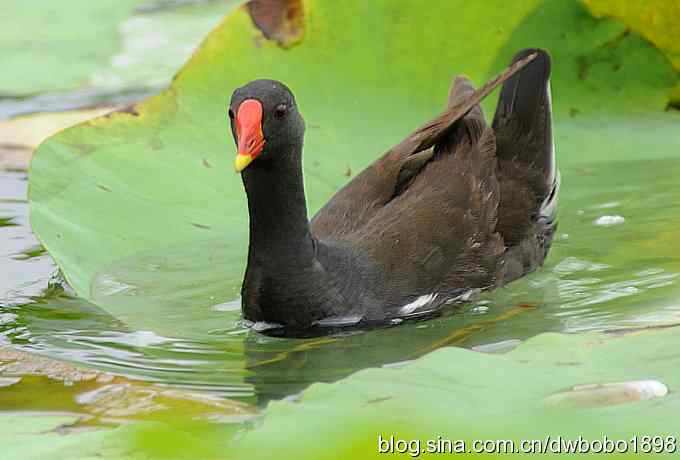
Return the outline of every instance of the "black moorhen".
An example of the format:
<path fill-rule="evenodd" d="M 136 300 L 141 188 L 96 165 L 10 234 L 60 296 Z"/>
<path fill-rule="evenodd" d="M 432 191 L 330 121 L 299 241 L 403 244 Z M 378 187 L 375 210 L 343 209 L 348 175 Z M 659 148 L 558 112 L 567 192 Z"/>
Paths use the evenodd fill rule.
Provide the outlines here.
<path fill-rule="evenodd" d="M 242 289 L 242 309 L 246 320 L 278 324 L 282 335 L 297 336 L 340 327 L 391 323 L 396 319 L 429 315 L 444 305 L 467 299 L 471 292 L 497 287 L 541 266 L 550 246 L 556 226 L 558 180 L 551 129 L 550 58 L 544 50 L 528 49 L 518 53 L 507 70 L 476 91 L 466 77 L 458 76 L 450 93 L 447 110 L 402 141 L 348 183 L 309 222 L 304 192 L 302 169 L 304 122 L 290 89 L 274 80 L 256 80 L 234 91 L 229 110 L 232 132 L 238 149 L 235 164 L 246 188 L 250 218 L 250 237 L 247 267 Z M 503 82 L 492 127 L 487 126 L 479 102 Z"/>

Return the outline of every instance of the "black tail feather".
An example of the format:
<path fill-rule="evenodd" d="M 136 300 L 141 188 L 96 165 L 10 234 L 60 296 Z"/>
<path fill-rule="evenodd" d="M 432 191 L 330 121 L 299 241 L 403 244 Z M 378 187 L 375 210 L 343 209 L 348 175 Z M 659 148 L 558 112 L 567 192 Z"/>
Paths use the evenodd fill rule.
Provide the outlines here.
<path fill-rule="evenodd" d="M 524 68 L 504 82 L 492 125 L 496 136 L 498 168 L 498 174 L 501 192 L 497 229 L 503 237 L 507 247 L 518 247 L 517 251 L 523 252 L 522 245 L 528 235 L 539 235 L 542 243 L 533 245 L 542 249 L 535 254 L 526 254 L 521 269 L 516 273 L 524 273 L 540 265 L 547 252 L 556 228 L 557 206 L 557 194 L 559 187 L 559 175 L 556 167 L 552 128 L 550 85 L 549 81 L 551 66 L 550 58 L 547 52 L 537 49 L 525 49 L 515 55 L 513 63 L 534 52 L 538 56 Z"/>
<path fill-rule="evenodd" d="M 556 173 L 552 132 L 550 82 L 551 60 L 547 52 L 539 49 L 525 49 L 514 55 L 513 63 L 533 53 L 537 53 L 537 57 L 519 72 L 511 77 L 503 84 L 494 118 L 493 125 L 497 138 L 499 160 L 510 160 L 540 172 L 543 180 L 532 184 L 537 195 L 545 200 L 553 190 L 556 179 Z"/>

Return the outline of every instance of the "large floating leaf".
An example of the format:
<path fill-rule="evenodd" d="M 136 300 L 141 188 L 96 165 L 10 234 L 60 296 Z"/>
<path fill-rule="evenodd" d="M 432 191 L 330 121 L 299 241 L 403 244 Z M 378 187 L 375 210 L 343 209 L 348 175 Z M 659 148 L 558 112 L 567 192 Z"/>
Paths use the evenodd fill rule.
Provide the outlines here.
<path fill-rule="evenodd" d="M 206 40 L 168 90 L 128 111 L 91 121 L 51 138 L 38 150 L 31 169 L 32 226 L 79 295 L 97 303 L 131 325 L 178 334 L 202 333 L 221 327 L 224 320 L 210 306 L 234 299 L 239 292 L 247 242 L 247 213 L 240 178 L 231 172 L 234 149 L 227 130 L 226 104 L 234 88 L 254 78 L 276 78 L 288 83 L 296 95 L 308 126 L 304 155 L 307 193 L 311 210 L 316 210 L 345 181 L 443 106 L 453 74 L 466 73 L 479 83 L 504 67 L 515 50 L 528 46 L 544 46 L 553 54 L 553 91 L 557 117 L 556 131 L 559 161 L 564 171 L 563 197 L 578 191 L 570 189 L 570 178 L 579 164 L 674 157 L 680 144 L 679 116 L 663 112 L 676 77 L 670 64 L 657 50 L 617 22 L 592 18 L 579 2 L 524 0 L 509 4 L 501 1 L 474 3 L 463 1 L 346 1 L 341 7 L 329 0 L 305 0 L 303 41 L 287 50 L 263 38 L 243 8 L 232 13 Z"/>
<path fill-rule="evenodd" d="M 466 72 L 478 83 L 505 66 L 513 52 L 524 46 L 546 46 L 554 56 L 553 92 L 557 116 L 557 147 L 564 178 L 562 231 L 587 227 L 589 234 L 558 243 L 552 257 L 565 262 L 530 279 L 552 286 L 551 278 L 582 264 L 585 270 L 604 270 L 612 278 L 622 262 L 648 267 L 638 254 L 633 262 L 619 245 L 632 239 L 636 252 L 654 257 L 668 253 L 672 232 L 656 235 L 652 222 L 678 200 L 665 194 L 679 168 L 676 156 L 680 142 L 677 113 L 661 113 L 677 77 L 665 57 L 619 22 L 593 19 L 578 2 L 556 1 L 479 2 L 449 1 L 414 2 L 360 1 L 305 0 L 303 41 L 285 50 L 263 39 L 244 10 L 234 12 L 215 30 L 175 80 L 171 89 L 127 112 L 101 118 L 59 134 L 40 148 L 31 170 L 32 221 L 36 231 L 79 294 L 93 301 L 133 326 L 169 332 L 176 335 L 203 333 L 224 327 L 224 314 L 209 307 L 237 297 L 247 242 L 247 213 L 240 179 L 230 171 L 234 150 L 228 135 L 225 107 L 233 88 L 259 76 L 285 80 L 296 94 L 308 124 L 304 168 L 310 207 L 316 210 L 345 180 L 443 106 L 452 74 Z M 678 403 L 674 392 L 663 399 L 579 410 L 545 406 L 544 399 L 578 384 L 658 379 L 672 390 L 679 384 L 673 351 L 677 330 L 622 337 L 541 335 L 506 356 L 486 356 L 460 349 L 442 349 L 402 369 L 371 369 L 332 385 L 316 385 L 302 395 L 301 402 L 273 404 L 262 425 L 237 445 L 239 458 L 270 457 L 274 448 L 294 458 L 354 458 L 376 454 L 378 433 L 389 436 L 395 430 L 402 438 L 536 438 L 549 433 L 593 438 L 665 433 Z M 358 348 L 318 348 L 307 355 L 304 341 L 296 352 L 259 362 L 258 347 L 248 368 L 252 374 L 272 372 L 278 381 L 300 382 L 304 367 L 314 360 L 352 369 L 359 358 L 380 363 L 384 350 L 367 340 L 353 342 Z M 647 210 L 646 219 L 606 232 L 590 224 L 597 204 L 608 203 L 612 194 Z M 522 338 L 530 327 L 519 319 L 541 309 L 514 308 L 528 313 L 500 318 Z M 455 341 L 471 331 L 452 331 L 443 326 L 442 339 L 428 344 L 432 348 Z M 414 347 L 400 329 L 380 331 L 395 336 L 395 348 Z M 656 195 L 639 197 L 651 176 L 660 182 Z M 218 309 L 236 318 L 239 304 L 226 304 Z M 570 318 L 555 315 L 550 324 L 556 329 Z M 653 260 L 670 269 L 676 267 L 670 257 Z M 590 266 L 576 258 L 586 255 L 598 261 Z M 212 451 L 203 438 L 199 444 Z"/>
<path fill-rule="evenodd" d="M 634 0 L 630 1 L 620 0 L 584 0 L 584 2 L 593 13 L 599 17 L 604 16 L 616 17 L 633 30 L 647 39 L 664 52 L 677 70 L 680 71 L 680 0 Z"/>
<path fill-rule="evenodd" d="M 40 91 L 69 89 L 81 85 L 95 69 L 104 65 L 119 48 L 118 24 L 130 16 L 135 6 L 142 0 L 105 0 L 94 2 L 83 0 L 72 0 L 56 3 L 49 0 L 30 2 L 19 0 L 5 0 L 2 9 L 5 20 L 0 35 L 0 52 L 3 56 L 3 71 L 0 77 L 0 92 L 6 94 L 29 94 Z"/>
<path fill-rule="evenodd" d="M 509 353 L 496 355 L 446 347 L 398 368 L 369 369 L 334 384 L 316 384 L 293 400 L 270 403 L 261 422 L 237 433 L 231 425 L 191 421 L 191 412 L 164 422 L 134 422 L 122 427 L 82 432 L 70 414 L 0 414 L 0 435 L 5 459 L 90 458 L 118 459 L 271 458 L 273 451 L 282 459 L 356 459 L 385 457 L 378 453 L 378 436 L 411 442 L 420 441 L 419 448 L 426 449 L 428 440 L 464 440 L 470 450 L 472 440 L 513 441 L 519 450 L 521 440 L 538 440 L 552 450 L 562 440 L 625 441 L 626 455 L 616 454 L 615 458 L 633 458 L 635 445 L 639 453 L 658 445 L 667 453 L 677 455 L 677 433 L 680 428 L 677 415 L 680 399 L 675 389 L 680 385 L 678 345 L 680 341 L 680 327 L 626 334 L 539 335 Z M 662 443 L 643 441 L 644 436 L 660 436 Z"/>
<path fill-rule="evenodd" d="M 76 433 L 65 435 L 64 430 L 77 421 L 78 417 L 69 415 L 3 414 L 0 418 L 0 440 L 3 446 L 3 458 L 10 460 L 37 460 L 47 458 L 58 460 L 63 459 L 83 460 L 106 459 L 124 460 L 133 458 L 129 453 L 129 447 L 121 444 L 121 438 L 126 439 L 131 428 L 122 427 L 115 430 L 95 431 Z"/>
<path fill-rule="evenodd" d="M 69 414 L 31 413 L 0 413 L 0 441 L 3 447 L 2 456 L 3 460 L 161 460 L 193 460 L 199 458 L 203 460 L 221 460 L 232 458 L 226 449 L 226 439 L 232 435 L 230 428 L 224 425 L 212 426 L 204 422 L 191 421 L 188 417 L 182 418 L 182 423 L 135 422 L 115 427 L 85 427 L 74 425 L 79 421 L 78 417 Z"/>
<path fill-rule="evenodd" d="M 677 371 L 680 355 L 675 350 L 680 342 L 680 328 L 639 333 L 621 336 L 541 334 L 505 355 L 485 355 L 458 348 L 443 348 L 401 368 L 365 370 L 334 384 L 315 384 L 295 401 L 283 401 L 270 404 L 263 423 L 236 444 L 238 456 L 245 458 L 270 458 L 272 445 L 288 459 L 382 458 L 385 454 L 378 454 L 378 437 L 420 441 L 420 451 L 404 454 L 416 457 L 424 452 L 427 440 L 466 440 L 468 450 L 473 440 L 514 440 L 519 450 L 521 440 L 541 440 L 550 450 L 561 436 L 564 440 L 603 440 L 606 435 L 611 441 L 626 440 L 627 459 L 634 456 L 632 439 L 637 436 L 639 454 L 643 436 L 676 436 L 680 426 L 677 416 L 680 398 L 673 390 L 680 385 L 680 375 Z M 679 448 L 670 438 L 664 452 L 677 455 Z M 642 397 L 634 388 L 661 391 Z M 581 385 L 614 384 L 588 388 Z M 672 392 L 662 397 L 664 386 Z"/>
<path fill-rule="evenodd" d="M 115 429 L 81 433 L 73 425 L 78 419 L 68 416 L 34 416 L 0 415 L 0 437 L 7 459 L 50 458 L 271 458 L 273 448 L 284 459 L 376 458 L 378 454 L 378 437 L 420 441 L 419 447 L 425 449 L 427 440 L 465 440 L 469 449 L 473 439 L 514 440 L 518 449 L 522 440 L 554 440 L 546 448 L 553 448 L 558 437 L 568 440 L 625 440 L 630 458 L 635 447 L 630 440 L 637 436 L 637 449 L 642 451 L 642 436 L 676 436 L 679 427 L 676 415 L 680 399 L 673 389 L 680 385 L 680 377 L 676 371 L 680 358 L 674 351 L 680 340 L 680 328 L 617 336 L 598 334 L 570 335 L 542 334 L 504 355 L 490 355 L 457 348 L 444 348 L 398 368 L 365 370 L 334 384 L 316 384 L 293 401 L 289 400 L 270 404 L 262 422 L 234 438 L 234 426 L 199 424 L 181 416 L 166 423 L 136 423 Z M 678 446 L 664 439 L 669 453 L 677 453 Z"/>
<path fill-rule="evenodd" d="M 0 95 L 22 96 L 47 91 L 58 91 L 84 87 L 95 87 L 108 90 L 132 87 L 148 87 L 167 83 L 169 74 L 175 71 L 190 54 L 197 43 L 239 0 L 223 0 L 208 2 L 169 2 L 150 0 L 68 0 L 57 2 L 50 0 L 3 0 L 2 13 L 5 20 L 0 31 L 0 53 L 3 57 L 3 71 L 0 75 Z"/>
<path fill-rule="evenodd" d="M 622 0 L 584 0 L 584 2 L 596 17 L 609 16 L 620 20 L 634 31 L 652 43 L 667 56 L 676 70 L 680 73 L 680 0 L 634 0 L 630 1 Z M 673 90 L 671 102 L 675 105 L 680 104 L 680 82 Z"/>

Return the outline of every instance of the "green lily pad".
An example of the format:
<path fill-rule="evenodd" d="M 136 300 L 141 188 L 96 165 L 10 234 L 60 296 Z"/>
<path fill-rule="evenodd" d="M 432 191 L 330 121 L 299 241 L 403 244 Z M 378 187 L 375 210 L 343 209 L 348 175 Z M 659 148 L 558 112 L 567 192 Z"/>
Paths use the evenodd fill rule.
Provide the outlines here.
<path fill-rule="evenodd" d="M 565 440 L 600 440 L 626 440 L 627 458 L 633 458 L 634 437 L 640 454 L 643 436 L 663 436 L 667 454 L 678 454 L 677 441 L 666 437 L 677 436 L 680 424 L 674 415 L 680 404 L 680 397 L 673 391 L 680 383 L 677 367 L 679 355 L 673 351 L 680 339 L 680 328 L 617 336 L 598 334 L 567 335 L 559 334 L 541 334 L 508 353 L 500 355 L 482 354 L 459 348 L 443 348 L 400 368 L 363 370 L 337 383 L 313 385 L 295 401 L 283 401 L 270 404 L 263 423 L 235 444 L 236 457 L 269 458 L 272 445 L 287 458 L 306 459 L 383 458 L 389 442 L 382 443 L 383 454 L 379 454 L 379 438 L 410 441 L 412 449 L 419 441 L 419 450 L 404 453 L 413 457 L 424 454 L 428 441 L 447 440 L 464 440 L 470 450 L 473 440 L 513 440 L 518 451 L 522 440 L 541 440 L 549 450 L 560 436 Z M 670 389 L 670 393 L 652 392 L 646 394 L 629 390 L 636 386 L 647 389 Z"/>
<path fill-rule="evenodd" d="M 680 4 L 676 1 L 659 0 L 651 1 L 646 0 L 640 1 L 608 0 L 585 0 L 584 2 L 595 17 L 612 17 L 623 22 L 627 26 L 648 40 L 664 53 L 676 70 L 680 72 L 680 15 Z M 671 104 L 677 108 L 680 103 L 680 84 L 679 82 L 671 92 Z"/>
<path fill-rule="evenodd" d="M 593 18 L 579 2 L 549 1 L 488 2 L 440 1 L 423 2 L 357 1 L 305 0 L 303 40 L 286 50 L 264 39 L 244 10 L 237 10 L 215 29 L 166 91 L 125 112 L 97 119 L 60 133 L 41 146 L 31 166 L 32 226 L 78 293 L 133 327 L 176 336 L 205 335 L 238 319 L 238 297 L 247 243 L 247 213 L 240 178 L 231 172 L 234 148 L 227 132 L 226 105 L 233 88 L 257 77 L 279 78 L 292 86 L 308 123 L 304 171 L 310 208 L 315 211 L 345 181 L 443 106 L 453 73 L 468 73 L 478 84 L 504 67 L 513 51 L 526 46 L 545 46 L 553 54 L 556 146 L 563 175 L 561 233 L 545 269 L 490 297 L 499 320 L 485 325 L 467 318 L 469 330 L 459 331 L 442 321 L 427 324 L 442 329 L 416 346 L 403 333 L 420 331 L 417 324 L 335 340 L 355 347 L 317 347 L 309 341 L 290 351 L 290 341 L 272 341 L 248 351 L 248 340 L 227 351 L 233 355 L 246 354 L 248 375 L 254 382 L 270 373 L 284 387 L 276 397 L 298 389 L 306 366 L 324 369 L 328 381 L 353 370 L 360 359 L 374 367 L 384 361 L 385 334 L 399 357 L 407 343 L 414 357 L 445 344 L 458 344 L 480 328 L 512 330 L 522 339 L 538 329 L 581 330 L 597 324 L 597 320 L 582 327 L 569 310 L 588 310 L 588 297 L 541 308 L 544 300 L 531 298 L 538 292 L 547 297 L 565 291 L 612 298 L 622 307 L 615 314 L 656 316 L 675 291 L 660 286 L 673 282 L 680 268 L 671 250 L 676 223 L 659 220 L 680 206 L 671 190 L 679 170 L 680 115 L 663 111 L 677 76 L 662 54 L 619 22 Z M 634 435 L 664 435 L 679 428 L 671 422 L 678 407 L 675 344 L 680 338 L 676 329 L 622 336 L 543 334 L 505 355 L 485 355 L 462 349 L 442 348 L 398 369 L 367 369 L 333 384 L 315 384 L 295 402 L 271 403 L 261 424 L 228 450 L 220 450 L 231 433 L 208 429 L 180 437 L 181 430 L 149 430 L 134 438 L 137 445 L 154 444 L 152 456 L 168 457 L 179 452 L 177 441 L 239 458 L 270 457 L 273 450 L 290 458 L 361 458 L 377 456 L 378 434 L 409 439 L 535 439 L 547 436 L 629 439 Z M 611 405 L 599 393 L 588 400 L 589 409 L 569 406 L 570 397 L 584 385 L 611 384 L 654 379 L 671 390 L 666 397 Z M 605 227 L 593 222 L 623 209 L 624 225 Z M 528 296 L 535 308 L 524 308 Z M 491 97 L 484 108 L 494 110 Z M 526 285 L 547 286 L 528 291 Z"/>
<path fill-rule="evenodd" d="M 92 87 L 109 91 L 133 87 L 150 87 L 167 84 L 169 77 L 190 55 L 202 36 L 215 26 L 222 16 L 242 0 L 226 0 L 181 6 L 166 2 L 150 0 L 103 0 L 95 2 L 84 0 L 68 0 L 57 4 L 48 0 L 39 0 L 28 3 L 21 0 L 8 0 L 3 2 L 3 16 L 8 18 L 0 32 L 0 53 L 3 57 L 3 71 L 0 75 L 0 95 L 23 96 L 48 91 L 63 91 L 83 87 Z"/>
<path fill-rule="evenodd" d="M 28 3 L 20 0 L 9 0 L 3 3 L 3 14 L 7 19 L 0 35 L 0 52 L 3 56 L 3 71 L 0 77 L 0 92 L 8 94 L 31 94 L 39 91 L 62 90 L 80 86 L 97 67 L 103 66 L 119 47 L 118 24 L 131 15 L 139 0 L 105 0 L 93 3 L 85 0 L 73 0 L 57 4 L 48 0 Z"/>
<path fill-rule="evenodd" d="M 458 348 L 443 348 L 413 362 L 396 367 L 364 370 L 333 384 L 316 384 L 294 399 L 270 403 L 261 422 L 237 433 L 233 425 L 201 423 L 182 416 L 163 422 L 137 422 L 113 429 L 83 430 L 76 416 L 65 414 L 0 413 L 0 438 L 6 458 L 150 458 L 270 458 L 274 448 L 283 459 L 329 458 L 380 458 L 378 440 L 401 439 L 426 450 L 428 440 L 465 441 L 469 450 L 474 439 L 511 440 L 519 450 L 521 440 L 536 440 L 553 449 L 558 437 L 567 440 L 625 440 L 628 457 L 654 445 L 643 436 L 661 436 L 666 454 L 677 453 L 678 446 L 668 436 L 677 436 L 679 426 L 675 416 L 680 402 L 676 389 L 680 382 L 676 369 L 680 358 L 673 351 L 680 340 L 680 327 L 624 334 L 541 334 L 506 354 L 486 354 Z"/>
<path fill-rule="evenodd" d="M 124 460 L 133 458 L 129 453 L 129 447 L 120 444 L 120 438 L 124 432 L 130 431 L 129 427 L 122 427 L 110 430 L 83 431 L 79 433 L 64 434 L 64 430 L 78 421 L 79 417 L 66 414 L 61 415 L 20 413 L 16 414 L 0 414 L 0 440 L 3 446 L 3 457 L 9 460 L 20 459 L 24 460 L 53 459 L 72 459 L 77 460 L 110 459 Z"/>
<path fill-rule="evenodd" d="M 680 5 L 677 1 L 659 0 L 630 1 L 618 0 L 583 0 L 592 13 L 598 17 L 608 16 L 618 19 L 659 48 L 673 64 L 676 70 L 680 71 L 680 28 L 677 23 L 680 19 Z"/>
<path fill-rule="evenodd" d="M 405 2 L 352 0 L 339 7 L 330 0 L 304 1 L 304 35 L 297 45 L 284 49 L 264 39 L 244 9 L 235 10 L 211 34 L 174 80 L 170 89 L 126 111 L 90 121 L 52 137 L 38 149 L 30 170 L 31 219 L 34 230 L 76 291 L 132 326 L 177 335 L 204 334 L 238 317 L 237 309 L 216 312 L 213 306 L 235 299 L 239 292 L 247 244 L 247 212 L 241 181 L 232 171 L 234 148 L 227 129 L 226 105 L 233 89 L 256 77 L 277 78 L 294 90 L 308 125 L 304 159 L 308 202 L 312 212 L 320 207 L 345 181 L 443 106 L 453 74 L 466 73 L 479 83 L 502 69 L 516 50 L 530 45 L 549 48 L 554 60 L 553 79 L 558 157 L 564 172 L 563 197 L 578 196 L 571 184 L 582 165 L 607 162 L 674 158 L 680 143 L 677 113 L 662 113 L 677 75 L 662 54 L 616 21 L 594 19 L 579 2 L 523 0 L 508 8 L 502 2 L 478 4 L 459 1 Z M 491 97 L 484 105 L 492 110 L 494 103 Z"/>
<path fill-rule="evenodd" d="M 223 16 L 245 0 L 220 0 L 180 2 L 147 1 L 139 4 L 134 14 L 118 25 L 121 46 L 105 66 L 100 67 L 90 75 L 90 85 L 114 91 L 126 88 L 145 87 L 162 87 L 168 84 L 170 78 L 191 55 L 204 36 L 219 23 Z"/>
<path fill-rule="evenodd" d="M 0 413 L 0 441 L 3 447 L 3 460 L 42 460 L 47 458 L 57 460 L 190 460 L 198 458 L 207 460 L 231 458 L 227 448 L 227 441 L 233 437 L 233 427 L 194 421 L 187 417 L 167 423 L 163 422 L 135 422 L 115 427 L 97 427 L 77 426 L 80 417 L 67 414 L 33 413 L 7 413 Z"/>

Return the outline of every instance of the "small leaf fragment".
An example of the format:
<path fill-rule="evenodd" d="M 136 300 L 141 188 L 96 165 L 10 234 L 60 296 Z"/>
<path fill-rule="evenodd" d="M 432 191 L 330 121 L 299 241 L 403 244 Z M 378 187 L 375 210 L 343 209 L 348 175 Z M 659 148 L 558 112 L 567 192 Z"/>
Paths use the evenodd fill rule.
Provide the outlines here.
<path fill-rule="evenodd" d="M 287 48 L 292 46 L 303 38 L 304 26 L 304 12 L 302 0 L 251 0 L 246 6 L 255 26 L 262 32 L 265 38 L 276 41 L 282 47 Z"/>

